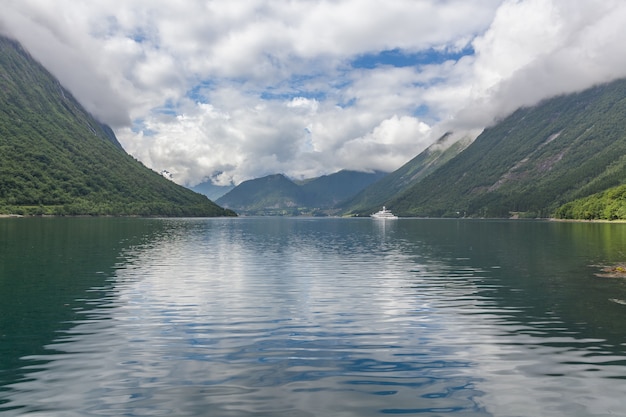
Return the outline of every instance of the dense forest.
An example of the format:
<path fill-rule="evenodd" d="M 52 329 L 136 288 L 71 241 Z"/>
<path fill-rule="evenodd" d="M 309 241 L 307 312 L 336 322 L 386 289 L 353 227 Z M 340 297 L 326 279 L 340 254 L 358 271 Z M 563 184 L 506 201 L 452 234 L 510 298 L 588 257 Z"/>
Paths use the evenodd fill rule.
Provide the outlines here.
<path fill-rule="evenodd" d="M 203 196 L 178 185 L 142 165 L 123 150 L 112 131 L 92 117 L 52 75 L 30 57 L 19 44 L 0 36 L 0 214 L 57 215 L 129 215 L 152 216 L 211 216 L 234 215 L 232 211 L 221 208 Z"/>
<path fill-rule="evenodd" d="M 461 216 L 488 217 L 552 217 L 563 204 L 624 184 L 626 177 L 626 80 L 620 80 L 577 93 L 552 98 L 532 107 L 521 109 L 486 130 L 464 151 L 400 195 L 386 203 L 399 214 L 406 216 L 454 217 Z"/>
<path fill-rule="evenodd" d="M 340 203 L 343 212 L 348 215 L 367 215 L 378 210 L 391 199 L 409 188 L 433 172 L 438 168 L 456 156 L 472 143 L 472 138 L 468 136 L 457 138 L 449 131 L 426 149 L 397 170 L 385 176 L 370 186 L 364 189 L 354 196 Z"/>
<path fill-rule="evenodd" d="M 621 185 L 590 196 L 567 203 L 556 210 L 555 217 L 561 219 L 609 220 L 626 219 L 626 185 Z"/>

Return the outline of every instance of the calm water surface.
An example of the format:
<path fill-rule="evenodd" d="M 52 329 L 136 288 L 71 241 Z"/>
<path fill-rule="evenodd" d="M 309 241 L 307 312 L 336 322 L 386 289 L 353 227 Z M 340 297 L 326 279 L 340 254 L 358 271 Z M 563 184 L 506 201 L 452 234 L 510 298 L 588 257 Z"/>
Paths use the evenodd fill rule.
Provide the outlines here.
<path fill-rule="evenodd" d="M 354 219 L 255 218 L 223 219 L 0 219 L 0 416 L 377 416 L 388 414 L 431 416 L 626 416 L 626 280 L 596 277 L 600 266 L 626 260 L 626 224 L 598 224 L 504 221 L 402 219 L 390 222 Z"/>

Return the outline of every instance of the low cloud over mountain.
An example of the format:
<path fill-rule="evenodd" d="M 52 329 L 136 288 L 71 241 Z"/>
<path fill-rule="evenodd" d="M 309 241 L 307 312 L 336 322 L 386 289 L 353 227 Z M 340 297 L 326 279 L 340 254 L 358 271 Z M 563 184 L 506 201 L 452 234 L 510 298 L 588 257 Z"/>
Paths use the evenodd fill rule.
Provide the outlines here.
<path fill-rule="evenodd" d="M 300 178 L 330 173 L 341 169 L 394 171 L 450 129 L 477 132 L 520 106 L 534 104 L 544 98 L 626 76 L 626 58 L 619 47 L 626 34 L 626 3 L 621 1 L 517 0 L 386 1 L 361 0 L 288 2 L 252 0 L 216 1 L 184 1 L 60 0 L 47 3 L 33 0 L 7 1 L 0 16 L 0 31 L 18 40 L 66 86 L 91 113 L 112 126 L 125 149 L 157 171 L 168 169 L 179 184 L 194 185 L 208 178 L 219 184 L 236 183 L 278 171 Z"/>

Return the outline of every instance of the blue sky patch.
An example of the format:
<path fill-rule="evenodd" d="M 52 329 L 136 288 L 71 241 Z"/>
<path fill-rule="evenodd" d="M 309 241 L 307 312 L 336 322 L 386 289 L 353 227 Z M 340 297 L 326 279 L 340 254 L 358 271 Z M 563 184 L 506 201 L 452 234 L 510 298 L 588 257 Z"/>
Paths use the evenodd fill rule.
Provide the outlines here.
<path fill-rule="evenodd" d="M 207 102 L 207 92 L 211 90 L 215 85 L 214 81 L 206 80 L 201 82 L 194 86 L 191 90 L 187 91 L 185 96 L 195 102 Z"/>
<path fill-rule="evenodd" d="M 349 99 L 349 100 L 338 103 L 337 105 L 342 108 L 348 108 L 354 106 L 356 103 L 356 98 L 353 97 Z"/>
<path fill-rule="evenodd" d="M 163 105 L 163 106 L 152 109 L 152 113 L 174 116 L 178 115 L 178 113 L 176 109 L 176 105 L 170 100 L 167 100 Z"/>
<path fill-rule="evenodd" d="M 297 97 L 301 97 L 312 100 L 323 101 L 326 97 L 326 93 L 322 91 L 291 91 L 287 92 L 282 90 L 276 90 L 268 89 L 260 94 L 261 99 L 266 100 L 290 100 Z"/>
<path fill-rule="evenodd" d="M 428 106 L 424 104 L 422 104 L 413 110 L 413 116 L 420 118 L 423 118 L 428 116 L 430 110 Z"/>
<path fill-rule="evenodd" d="M 137 119 L 135 119 L 132 124 L 131 131 L 136 134 L 142 132 L 143 136 L 147 137 L 151 137 L 156 135 L 158 133 L 155 131 L 147 128 L 145 123 L 145 119 L 141 118 Z"/>
<path fill-rule="evenodd" d="M 464 56 L 473 55 L 474 51 L 472 47 L 468 47 L 462 50 L 453 52 L 430 49 L 414 53 L 408 53 L 398 48 L 373 54 L 365 54 L 359 56 L 350 63 L 353 68 L 358 68 L 371 69 L 382 66 L 404 67 L 430 65 L 433 64 L 440 64 L 449 60 L 458 60 Z"/>

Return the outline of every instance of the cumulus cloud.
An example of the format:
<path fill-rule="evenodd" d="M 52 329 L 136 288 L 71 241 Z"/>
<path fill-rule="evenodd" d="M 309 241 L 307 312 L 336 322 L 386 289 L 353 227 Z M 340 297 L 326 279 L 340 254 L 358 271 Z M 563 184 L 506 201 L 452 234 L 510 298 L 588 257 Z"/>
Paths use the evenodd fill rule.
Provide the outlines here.
<path fill-rule="evenodd" d="M 596 2 L 590 1 L 557 1 L 528 0 L 505 2 L 498 10 L 490 27 L 485 34 L 476 38 L 474 45 L 476 53 L 473 65 L 471 91 L 468 95 L 470 103 L 460 110 L 457 116 L 459 122 L 485 125 L 505 116 L 521 106 L 533 105 L 546 98 L 565 93 L 579 91 L 594 85 L 626 76 L 626 57 L 620 53 L 621 40 L 626 33 L 626 28 L 623 24 L 626 18 L 626 3 L 619 1 Z"/>
<path fill-rule="evenodd" d="M 549 96 L 577 90 L 626 75 L 626 57 L 618 52 L 625 34 L 626 4 L 619 0 L 596 1 L 542 0 L 396 0 L 284 1 L 265 0 L 197 1 L 135 0 L 5 0 L 0 18 L 0 31 L 17 39 L 40 61 L 97 117 L 113 126 L 124 148 L 154 170 L 168 169 L 179 183 L 190 185 L 209 179 L 219 184 L 238 183 L 249 178 L 279 172 L 296 177 L 316 176 L 343 169 L 394 170 L 449 130 L 476 132 L 518 107 L 533 104 Z"/>

